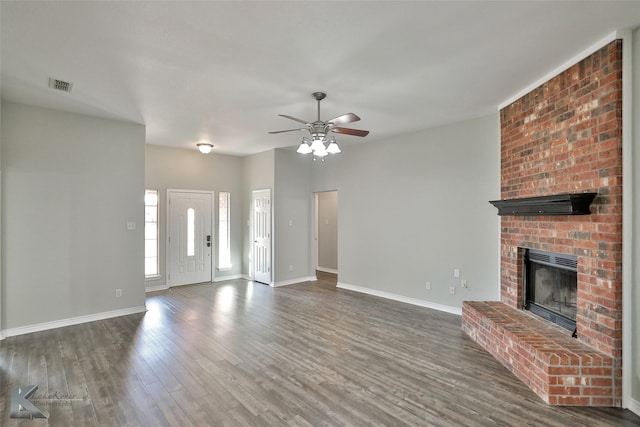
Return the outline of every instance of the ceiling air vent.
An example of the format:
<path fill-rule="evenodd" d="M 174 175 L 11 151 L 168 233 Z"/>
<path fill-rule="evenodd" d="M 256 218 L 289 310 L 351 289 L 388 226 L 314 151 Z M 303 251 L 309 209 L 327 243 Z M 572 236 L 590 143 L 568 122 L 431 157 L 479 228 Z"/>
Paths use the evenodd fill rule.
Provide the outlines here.
<path fill-rule="evenodd" d="M 52 78 L 49 78 L 49 86 L 50 88 L 66 92 L 71 92 L 72 87 L 73 83 L 68 82 Z"/>

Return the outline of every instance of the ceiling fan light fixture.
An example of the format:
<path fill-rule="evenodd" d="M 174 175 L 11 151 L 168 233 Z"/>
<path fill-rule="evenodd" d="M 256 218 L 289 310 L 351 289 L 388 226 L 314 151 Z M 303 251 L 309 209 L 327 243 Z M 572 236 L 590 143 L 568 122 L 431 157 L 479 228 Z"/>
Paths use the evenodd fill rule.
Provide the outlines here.
<path fill-rule="evenodd" d="M 332 139 L 330 143 L 326 149 L 327 153 L 332 154 L 336 154 L 341 153 L 341 149 L 340 148 L 335 140 L 336 139 Z"/>
<path fill-rule="evenodd" d="M 313 150 L 313 154 L 318 157 L 323 157 L 328 155 L 329 154 L 327 150 L 323 147 L 320 149 Z"/>
<path fill-rule="evenodd" d="M 319 136 L 314 136 L 311 146 L 311 148 L 314 152 L 318 150 L 323 150 L 325 149 L 324 142 L 323 138 Z"/>
<path fill-rule="evenodd" d="M 297 150 L 297 153 L 302 154 L 309 154 L 313 152 L 313 151 L 307 142 L 308 141 L 303 141 L 300 145 Z"/>
<path fill-rule="evenodd" d="M 312 122 L 297 118 L 292 116 L 280 114 L 279 116 L 304 124 L 307 128 L 299 128 L 268 132 L 271 134 L 276 134 L 295 131 L 308 131 L 311 138 L 303 137 L 302 141 L 296 151 L 301 154 L 313 154 L 313 160 L 316 161 L 319 157 L 323 162 L 326 155 L 342 153 L 334 137 L 328 138 L 327 135 L 330 132 L 362 137 L 369 135 L 369 131 L 344 127 L 342 125 L 354 122 L 359 121 L 360 117 L 353 113 L 349 113 L 338 116 L 326 121 L 321 120 L 320 111 L 320 101 L 326 97 L 326 93 L 322 92 L 315 92 L 311 95 L 317 102 L 317 120 Z"/>
<path fill-rule="evenodd" d="M 214 146 L 213 144 L 205 143 L 198 143 L 196 145 L 201 153 L 204 154 L 209 154 L 212 150 Z"/>

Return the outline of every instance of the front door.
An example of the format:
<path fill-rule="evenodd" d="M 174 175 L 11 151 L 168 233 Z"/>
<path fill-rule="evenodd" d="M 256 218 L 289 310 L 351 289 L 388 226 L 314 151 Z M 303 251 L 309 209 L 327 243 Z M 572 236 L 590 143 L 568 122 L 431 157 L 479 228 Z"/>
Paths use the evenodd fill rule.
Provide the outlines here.
<path fill-rule="evenodd" d="M 213 192 L 197 192 L 168 190 L 168 207 L 169 219 L 167 265 L 167 285 L 173 286 L 205 282 L 212 281 L 212 248 L 213 244 L 212 227 L 212 208 Z"/>
<path fill-rule="evenodd" d="M 252 274 L 253 280 L 267 284 L 271 284 L 271 218 L 270 189 L 253 191 L 252 195 L 253 221 L 252 225 L 253 239 L 253 270 Z"/>

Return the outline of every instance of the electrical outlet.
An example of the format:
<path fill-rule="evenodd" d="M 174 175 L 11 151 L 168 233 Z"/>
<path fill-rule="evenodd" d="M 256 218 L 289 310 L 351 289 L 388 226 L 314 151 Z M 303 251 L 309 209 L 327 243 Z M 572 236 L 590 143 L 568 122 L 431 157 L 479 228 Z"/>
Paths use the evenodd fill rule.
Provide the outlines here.
<path fill-rule="evenodd" d="M 292 272 L 293 270 L 293 265 L 289 265 L 289 271 Z"/>
<path fill-rule="evenodd" d="M 450 294 L 453 295 L 455 294 L 455 287 L 456 286 L 452 285 L 450 287 Z"/>
<path fill-rule="evenodd" d="M 431 289 L 431 284 L 430 282 L 426 282 L 425 287 L 427 291 L 430 291 Z"/>
<path fill-rule="evenodd" d="M 464 288 L 468 288 L 468 284 L 466 279 L 462 279 L 461 282 L 461 287 Z"/>
<path fill-rule="evenodd" d="M 115 296 L 117 297 L 121 297 L 122 295 L 122 289 L 116 289 L 115 292 Z"/>
<path fill-rule="evenodd" d="M 459 278 L 460 276 L 460 269 L 455 268 L 453 274 L 454 278 Z"/>

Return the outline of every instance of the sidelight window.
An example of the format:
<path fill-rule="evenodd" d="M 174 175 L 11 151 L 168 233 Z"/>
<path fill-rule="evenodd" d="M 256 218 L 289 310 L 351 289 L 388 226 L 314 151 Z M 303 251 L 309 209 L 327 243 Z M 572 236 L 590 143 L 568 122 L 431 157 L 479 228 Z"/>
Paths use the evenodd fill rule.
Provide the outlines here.
<path fill-rule="evenodd" d="M 144 203 L 145 201 L 145 277 L 151 277 L 159 275 L 158 268 L 158 192 L 155 190 L 145 190 Z"/>
<path fill-rule="evenodd" d="M 219 195 L 218 231 L 218 270 L 229 269 L 232 267 L 231 261 L 230 244 L 230 192 L 220 192 Z"/>

